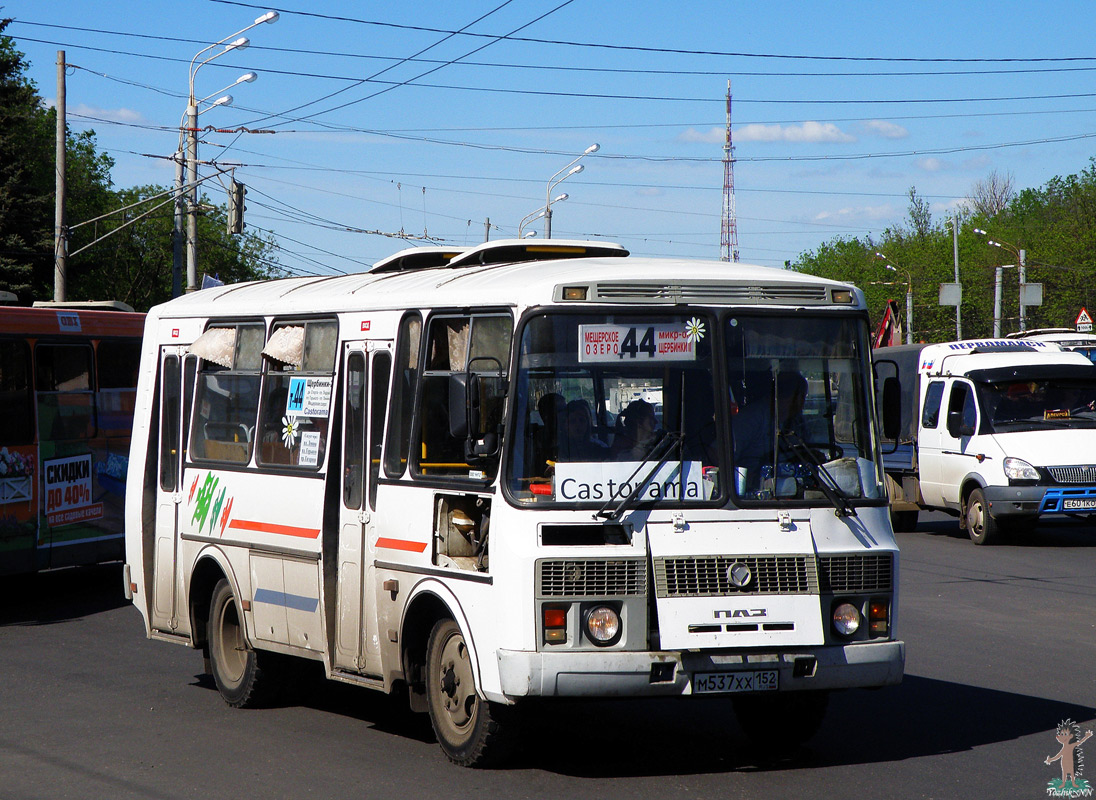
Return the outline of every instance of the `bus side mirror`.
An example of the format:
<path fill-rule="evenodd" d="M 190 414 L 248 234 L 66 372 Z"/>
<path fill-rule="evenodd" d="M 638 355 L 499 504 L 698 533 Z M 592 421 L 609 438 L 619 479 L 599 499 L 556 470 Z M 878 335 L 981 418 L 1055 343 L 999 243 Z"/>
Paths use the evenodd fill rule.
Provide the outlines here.
<path fill-rule="evenodd" d="M 500 441 L 497 427 L 501 420 L 493 420 L 489 413 L 485 421 L 484 416 L 499 398 L 505 395 L 507 382 L 503 376 L 503 367 L 498 359 L 488 356 L 480 356 L 470 360 L 466 372 L 458 376 L 465 390 L 464 415 L 465 455 L 467 462 L 493 457 L 499 453 Z M 492 362 L 497 371 L 497 376 L 478 374 L 472 371 L 472 365 L 478 361 Z M 452 391 L 451 394 L 451 417 L 455 410 L 452 406 Z M 491 388 L 498 390 L 492 393 Z"/>
<path fill-rule="evenodd" d="M 883 432 L 885 438 L 889 440 L 896 440 L 900 434 L 901 412 L 901 398 L 898 377 L 888 377 L 883 381 L 882 390 Z"/>

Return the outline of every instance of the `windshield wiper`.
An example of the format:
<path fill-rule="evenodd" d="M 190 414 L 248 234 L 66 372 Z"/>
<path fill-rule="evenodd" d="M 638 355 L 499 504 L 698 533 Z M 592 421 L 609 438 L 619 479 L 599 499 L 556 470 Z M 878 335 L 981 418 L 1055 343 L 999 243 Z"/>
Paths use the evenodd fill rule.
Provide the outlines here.
<path fill-rule="evenodd" d="M 803 442 L 794 431 L 782 431 L 778 434 L 781 439 L 793 453 L 811 468 L 819 488 L 835 508 L 838 516 L 843 517 L 857 515 L 847 496 L 815 454 L 813 450 Z"/>
<path fill-rule="evenodd" d="M 682 443 L 682 434 L 675 432 L 668 432 L 650 447 L 639 466 L 633 472 L 627 481 L 630 485 L 646 464 L 657 457 L 658 461 L 642 480 L 635 484 L 630 493 L 621 499 L 610 513 L 606 511 L 613 502 L 615 498 L 610 497 L 603 506 L 594 513 L 594 518 L 604 518 L 611 521 L 617 521 L 630 504 L 638 497 L 651 479 L 663 466 L 669 459 L 675 447 Z"/>

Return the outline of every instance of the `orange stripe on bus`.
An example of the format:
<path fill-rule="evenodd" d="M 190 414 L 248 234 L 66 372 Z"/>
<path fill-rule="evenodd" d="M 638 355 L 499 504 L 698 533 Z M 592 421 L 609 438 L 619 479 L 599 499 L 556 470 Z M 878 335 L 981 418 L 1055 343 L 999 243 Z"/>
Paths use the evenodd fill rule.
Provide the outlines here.
<path fill-rule="evenodd" d="M 320 533 L 320 529 L 314 529 L 248 520 L 234 519 L 229 523 L 228 528 L 259 532 L 270 533 L 307 538 L 317 538 Z"/>
<path fill-rule="evenodd" d="M 386 538 L 381 537 L 376 541 L 376 547 L 381 548 L 408 551 L 421 553 L 426 549 L 427 543 L 423 542 Z"/>

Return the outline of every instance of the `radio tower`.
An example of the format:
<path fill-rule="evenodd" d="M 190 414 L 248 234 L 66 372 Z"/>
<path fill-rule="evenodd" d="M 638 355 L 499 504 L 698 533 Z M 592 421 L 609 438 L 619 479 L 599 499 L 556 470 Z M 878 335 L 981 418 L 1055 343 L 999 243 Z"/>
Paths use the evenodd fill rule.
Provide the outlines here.
<path fill-rule="evenodd" d="M 735 202 L 733 166 L 734 162 L 731 126 L 731 83 L 728 79 L 726 102 L 726 137 L 724 147 L 724 179 L 721 236 L 721 260 L 739 262 L 739 257 Z"/>

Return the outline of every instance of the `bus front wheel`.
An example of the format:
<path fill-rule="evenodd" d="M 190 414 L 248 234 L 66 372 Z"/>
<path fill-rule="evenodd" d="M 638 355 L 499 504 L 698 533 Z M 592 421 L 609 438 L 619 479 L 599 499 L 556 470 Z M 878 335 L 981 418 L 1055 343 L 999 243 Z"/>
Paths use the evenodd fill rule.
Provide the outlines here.
<path fill-rule="evenodd" d="M 207 629 L 211 671 L 218 690 L 225 702 L 234 707 L 253 707 L 261 703 L 266 676 L 260 665 L 259 654 L 247 644 L 242 622 L 231 586 L 227 579 L 223 578 L 215 586 L 212 596 Z"/>
<path fill-rule="evenodd" d="M 504 707 L 485 700 L 478 695 L 472 663 L 466 642 L 457 623 L 449 618 L 436 623 L 429 637 L 426 656 L 426 690 L 429 713 L 433 729 L 443 751 L 450 760 L 461 766 L 484 766 L 501 760 L 506 754 L 505 741 L 513 737 L 504 737 L 501 717 L 507 712 Z"/>

